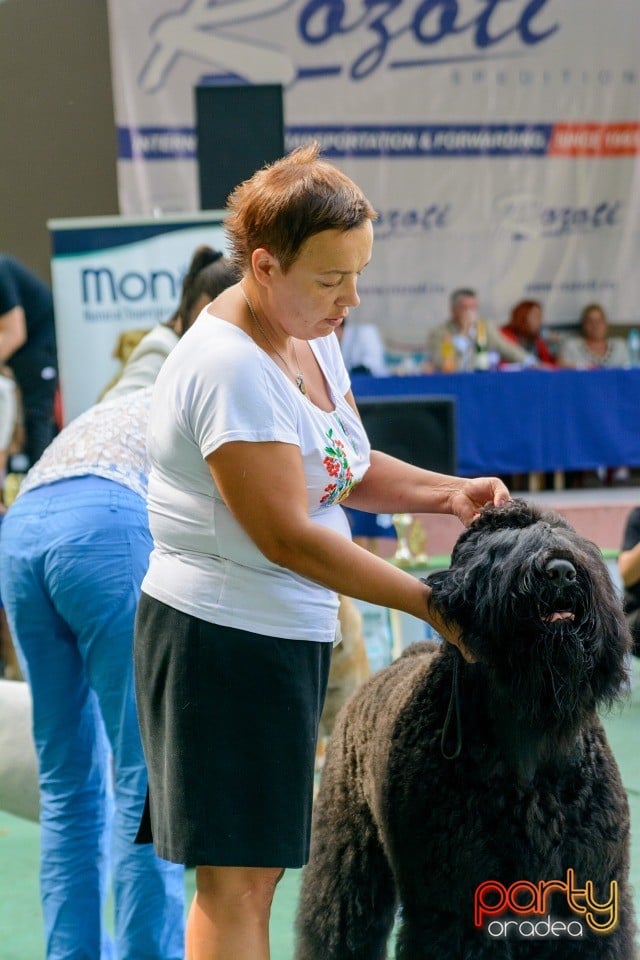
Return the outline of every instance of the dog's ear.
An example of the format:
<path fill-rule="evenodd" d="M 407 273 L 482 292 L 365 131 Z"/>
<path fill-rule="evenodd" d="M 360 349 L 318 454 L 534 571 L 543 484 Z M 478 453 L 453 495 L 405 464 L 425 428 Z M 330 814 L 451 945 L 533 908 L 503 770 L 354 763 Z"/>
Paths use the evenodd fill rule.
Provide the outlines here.
<path fill-rule="evenodd" d="M 456 572 L 450 568 L 429 574 L 422 581 L 431 587 L 430 605 L 447 626 L 452 628 L 452 632 L 456 634 L 458 639 L 447 638 L 449 643 L 458 649 L 464 659 L 470 663 L 475 662 L 479 656 L 468 641 L 467 635 L 472 621 L 470 609 L 460 603 L 459 578 Z"/>
<path fill-rule="evenodd" d="M 618 701 L 628 696 L 630 688 L 630 659 L 632 647 L 632 640 L 629 628 L 622 613 L 614 608 L 607 610 L 600 608 L 600 619 L 604 634 L 601 638 L 601 644 L 591 677 L 591 687 L 595 701 L 601 708 L 610 708 Z"/>
<path fill-rule="evenodd" d="M 461 605 L 458 593 L 458 586 L 459 574 L 452 568 L 431 573 L 422 581 L 431 588 L 430 602 L 439 614 L 448 622 L 458 622 Z"/>
<path fill-rule="evenodd" d="M 438 588 L 443 586 L 451 572 L 447 569 L 443 570 L 439 570 L 428 574 L 426 578 L 423 578 L 423 582 L 432 587 L 432 589 Z"/>
<path fill-rule="evenodd" d="M 455 605 L 451 601 L 451 596 L 454 585 L 454 574 L 451 568 L 443 570 L 435 571 L 422 580 L 431 588 L 431 602 L 441 616 L 446 620 L 450 621 L 457 619 L 451 615 L 455 609 Z"/>

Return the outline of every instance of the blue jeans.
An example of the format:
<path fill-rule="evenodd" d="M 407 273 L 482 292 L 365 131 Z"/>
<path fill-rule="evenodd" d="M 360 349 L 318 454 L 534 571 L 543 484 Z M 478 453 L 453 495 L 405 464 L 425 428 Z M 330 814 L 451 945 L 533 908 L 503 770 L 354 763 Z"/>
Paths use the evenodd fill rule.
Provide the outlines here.
<path fill-rule="evenodd" d="M 177 960 L 184 955 L 184 868 L 158 859 L 151 846 L 133 845 L 146 796 L 147 780 L 134 700 L 132 647 L 135 611 L 152 544 L 143 499 L 123 486 L 91 475 L 45 486 L 28 492 L 14 503 L 3 521 L 0 542 L 1 591 L 12 635 L 33 696 L 33 730 L 39 765 L 41 812 L 41 892 L 48 960 Z M 111 870 L 115 915 L 115 947 L 105 932 L 102 914 Z"/>

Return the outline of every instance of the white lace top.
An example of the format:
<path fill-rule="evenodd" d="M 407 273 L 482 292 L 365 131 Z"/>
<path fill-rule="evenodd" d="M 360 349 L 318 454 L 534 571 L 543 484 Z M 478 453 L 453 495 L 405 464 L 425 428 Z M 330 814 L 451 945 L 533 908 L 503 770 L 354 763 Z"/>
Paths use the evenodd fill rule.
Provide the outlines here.
<path fill-rule="evenodd" d="M 146 449 L 146 436 L 152 388 L 149 387 L 113 400 L 98 403 L 69 423 L 54 440 L 28 473 L 21 486 L 19 496 L 34 488 L 61 480 L 86 475 L 99 476 L 124 485 L 142 497 L 146 497 L 150 466 Z"/>

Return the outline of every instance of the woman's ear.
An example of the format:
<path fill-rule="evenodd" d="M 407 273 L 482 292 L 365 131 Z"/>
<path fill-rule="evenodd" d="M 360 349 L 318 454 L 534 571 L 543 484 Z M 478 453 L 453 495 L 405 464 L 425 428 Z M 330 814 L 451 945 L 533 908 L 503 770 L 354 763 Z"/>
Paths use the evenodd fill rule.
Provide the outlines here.
<path fill-rule="evenodd" d="M 251 261 L 251 265 L 254 277 L 259 284 L 263 286 L 269 286 L 275 270 L 279 268 L 279 263 L 276 257 L 269 252 L 266 248 L 258 248 L 252 252 Z"/>

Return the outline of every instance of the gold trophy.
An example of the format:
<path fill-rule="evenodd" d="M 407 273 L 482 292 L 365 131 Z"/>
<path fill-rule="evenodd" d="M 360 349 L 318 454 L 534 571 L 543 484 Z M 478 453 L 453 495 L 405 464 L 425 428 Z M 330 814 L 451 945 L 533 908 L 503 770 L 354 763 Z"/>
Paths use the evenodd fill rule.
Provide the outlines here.
<path fill-rule="evenodd" d="M 427 540 L 427 534 L 419 519 L 415 518 L 408 534 L 408 543 L 410 552 L 413 558 L 414 565 L 423 566 L 427 564 L 428 558 L 425 548 Z"/>
<path fill-rule="evenodd" d="M 406 513 L 401 513 L 392 515 L 392 522 L 396 531 L 397 539 L 397 547 L 391 561 L 398 566 L 411 566 L 414 562 L 414 558 L 409 543 L 409 532 L 414 520 L 413 515 Z"/>

